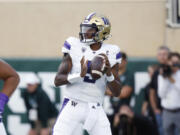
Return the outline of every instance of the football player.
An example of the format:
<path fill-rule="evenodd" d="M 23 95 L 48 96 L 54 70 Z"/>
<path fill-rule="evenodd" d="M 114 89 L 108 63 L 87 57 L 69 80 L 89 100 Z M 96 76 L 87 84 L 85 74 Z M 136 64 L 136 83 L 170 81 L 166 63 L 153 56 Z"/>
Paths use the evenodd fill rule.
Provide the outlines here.
<path fill-rule="evenodd" d="M 59 67 L 58 72 L 55 78 L 55 85 L 60 86 L 66 84 L 67 90 L 66 88 L 65 94 L 64 101 L 55 125 L 53 129 L 53 135 L 73 135 L 73 134 L 77 127 L 83 125 L 83 128 L 88 131 L 89 135 L 111 135 L 110 124 L 104 111 L 102 107 L 103 99 L 106 89 L 106 85 L 111 90 L 114 96 L 118 96 L 120 92 L 121 88 L 121 84 L 118 75 L 118 65 L 121 61 L 121 55 L 120 50 L 118 46 L 103 43 L 103 41 L 110 37 L 110 32 L 111 26 L 109 20 L 105 16 L 94 13 L 90 13 L 80 25 L 80 34 L 79 32 L 80 39 L 74 37 L 70 37 L 66 40 L 62 49 L 64 56 L 62 61 Z M 95 56 L 100 54 L 105 58 L 106 72 L 99 80 L 95 80 L 91 77 L 90 70 L 91 61 Z"/>
<path fill-rule="evenodd" d="M 0 93 L 0 135 L 6 135 L 6 134 L 2 121 L 2 114 L 4 110 L 4 106 L 5 106 L 9 99 L 9 98 L 16 88 L 19 82 L 19 77 L 15 70 L 8 64 L 5 62 L 1 60 L 0 61 L 0 80 L 1 78 L 4 82 L 4 84 L 2 89 Z"/>

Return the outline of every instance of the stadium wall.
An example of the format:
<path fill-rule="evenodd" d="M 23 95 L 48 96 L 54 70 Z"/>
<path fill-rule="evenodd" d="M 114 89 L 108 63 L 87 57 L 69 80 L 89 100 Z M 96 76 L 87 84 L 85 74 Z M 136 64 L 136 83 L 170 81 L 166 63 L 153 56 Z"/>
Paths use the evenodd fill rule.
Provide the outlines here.
<path fill-rule="evenodd" d="M 167 28 L 165 24 L 166 20 L 166 11 L 165 4 L 166 0 L 0 0 L 0 16 L 1 20 L 0 27 L 0 57 L 53 57 L 62 56 L 61 47 L 68 36 L 74 36 L 78 37 L 80 23 L 90 12 L 95 11 L 107 15 L 111 21 L 112 27 L 112 38 L 106 42 L 110 43 L 117 44 L 131 56 L 147 56 L 145 57 L 155 56 L 158 45 L 166 44 L 175 51 L 180 51 L 180 29 L 175 29 Z"/>
<path fill-rule="evenodd" d="M 6 107 L 4 115 L 4 121 L 6 128 L 8 131 L 8 135 L 25 135 L 27 134 L 30 127 L 30 126 L 27 122 L 27 117 L 26 110 L 23 99 L 21 97 L 21 89 L 25 87 L 26 85 L 25 81 L 27 76 L 31 74 L 35 74 L 40 78 L 42 85 L 43 88 L 49 96 L 52 102 L 56 104 L 56 105 L 59 110 L 63 99 L 63 92 L 65 89 L 65 87 L 62 87 L 58 88 L 54 87 L 54 79 L 58 66 L 61 61 L 60 59 L 47 59 L 43 58 L 45 59 L 3 59 L 7 62 L 17 70 L 20 76 L 21 80 L 19 85 L 15 92 L 12 96 Z M 137 112 L 140 112 L 139 104 L 137 108 L 136 105 L 136 98 L 138 98 L 138 103 L 142 102 L 141 101 L 138 96 L 140 93 L 141 88 L 143 88 L 149 80 L 146 70 L 148 66 L 149 65 L 154 64 L 157 62 L 153 59 L 130 59 L 129 62 L 128 67 L 133 73 L 134 71 L 135 83 L 135 94 L 131 101 L 131 104 Z M 109 97 L 105 97 L 104 104 L 105 111 L 109 114 L 112 113 L 111 107 L 109 103 Z M 0 86 L 2 86 L 1 82 Z M 81 134 L 76 134 L 79 135 Z"/>

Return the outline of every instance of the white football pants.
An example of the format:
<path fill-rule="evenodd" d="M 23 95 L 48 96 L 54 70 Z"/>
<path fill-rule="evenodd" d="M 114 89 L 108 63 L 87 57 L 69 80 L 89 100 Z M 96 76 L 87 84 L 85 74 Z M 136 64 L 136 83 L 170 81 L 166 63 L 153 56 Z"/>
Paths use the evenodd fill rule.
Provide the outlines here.
<path fill-rule="evenodd" d="M 6 132 L 4 126 L 2 122 L 0 122 L 0 135 L 6 135 Z"/>
<path fill-rule="evenodd" d="M 73 134 L 79 126 L 83 125 L 83 128 L 91 135 L 112 135 L 111 133 L 110 124 L 104 111 L 101 104 L 95 103 L 90 103 L 84 102 L 77 100 L 65 98 L 58 117 L 53 129 L 53 135 L 75 135 Z"/>

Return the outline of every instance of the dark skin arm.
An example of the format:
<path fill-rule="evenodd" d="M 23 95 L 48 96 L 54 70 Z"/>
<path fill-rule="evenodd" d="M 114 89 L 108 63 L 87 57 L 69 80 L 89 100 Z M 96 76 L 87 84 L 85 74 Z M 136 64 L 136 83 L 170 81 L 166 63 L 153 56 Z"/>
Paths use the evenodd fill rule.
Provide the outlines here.
<path fill-rule="evenodd" d="M 54 83 L 56 87 L 59 86 L 70 83 L 67 81 L 68 73 L 71 71 L 72 67 L 72 60 L 69 54 L 64 54 L 63 59 L 58 69 L 58 71 L 55 78 Z"/>
<path fill-rule="evenodd" d="M 112 93 L 112 95 L 118 97 L 120 94 L 122 86 L 120 80 L 118 76 L 118 64 L 117 64 L 111 68 L 111 73 L 107 73 L 107 76 L 111 76 L 109 75 L 113 74 L 115 79 L 113 80 L 115 81 L 109 82 L 107 84 L 108 87 Z"/>
<path fill-rule="evenodd" d="M 67 79 L 68 78 L 68 74 L 69 74 L 71 70 L 73 65 L 72 64 L 72 60 L 70 55 L 69 54 L 65 54 L 61 63 L 59 67 L 58 72 L 56 75 L 54 82 L 54 83 L 56 87 L 59 86 L 66 84 L 68 84 L 69 83 Z M 87 69 L 87 60 L 86 63 L 84 58 L 85 57 L 83 57 L 80 62 L 81 64 L 81 71 L 80 76 L 83 77 L 86 75 Z"/>
<path fill-rule="evenodd" d="M 107 56 L 104 54 L 100 54 L 103 55 L 105 57 L 106 67 L 107 71 L 106 69 L 106 74 L 107 76 L 111 76 L 113 73 L 114 77 L 114 80 L 112 82 L 108 82 L 107 85 L 111 92 L 112 92 L 112 96 L 114 96 L 118 97 L 120 94 L 122 87 L 120 80 L 118 76 L 118 71 L 119 67 L 118 64 L 115 64 L 111 69 L 110 63 Z"/>
<path fill-rule="evenodd" d="M 1 78 L 4 82 L 3 88 L 1 92 L 8 96 L 9 97 L 10 97 L 12 93 L 13 93 L 16 88 L 18 84 L 20 79 L 19 78 L 18 74 L 16 72 L 10 65 L 5 62 L 1 60 L 0 61 L 0 80 Z"/>

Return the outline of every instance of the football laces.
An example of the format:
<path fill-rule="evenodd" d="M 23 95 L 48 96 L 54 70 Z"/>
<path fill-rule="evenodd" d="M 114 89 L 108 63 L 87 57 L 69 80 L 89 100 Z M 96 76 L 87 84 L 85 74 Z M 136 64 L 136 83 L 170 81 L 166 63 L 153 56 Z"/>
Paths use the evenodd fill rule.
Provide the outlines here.
<path fill-rule="evenodd" d="M 101 70 L 102 71 L 106 70 L 105 69 L 105 65 L 106 67 L 105 62 L 105 57 L 104 56 L 99 54 L 99 55 L 96 56 L 103 58 L 103 64 Z"/>

